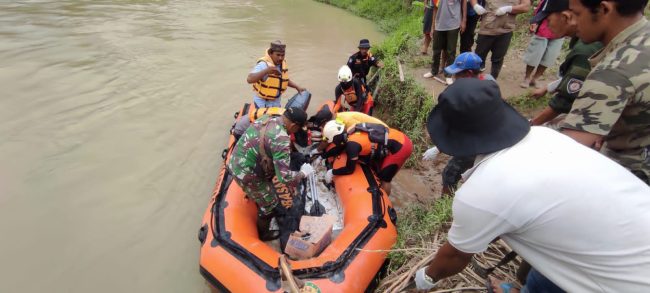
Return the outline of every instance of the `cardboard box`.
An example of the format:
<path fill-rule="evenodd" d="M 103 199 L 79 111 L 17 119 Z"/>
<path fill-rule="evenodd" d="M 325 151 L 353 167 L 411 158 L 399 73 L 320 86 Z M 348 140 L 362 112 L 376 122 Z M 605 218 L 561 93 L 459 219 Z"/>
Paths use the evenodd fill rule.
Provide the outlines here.
<path fill-rule="evenodd" d="M 327 215 L 320 217 L 302 216 L 299 226 L 299 230 L 291 234 L 289 238 L 284 252 L 293 259 L 308 259 L 316 256 L 321 252 L 331 243 L 332 237 L 332 229 L 333 225 L 336 221 L 335 217 Z"/>

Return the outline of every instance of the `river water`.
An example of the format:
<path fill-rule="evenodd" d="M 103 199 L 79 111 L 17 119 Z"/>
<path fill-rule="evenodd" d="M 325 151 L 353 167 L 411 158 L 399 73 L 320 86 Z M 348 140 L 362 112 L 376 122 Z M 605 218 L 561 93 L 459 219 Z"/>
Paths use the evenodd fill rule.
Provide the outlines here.
<path fill-rule="evenodd" d="M 199 244 L 196 235 L 220 166 L 220 156 L 234 112 L 244 103 L 251 100 L 251 86 L 245 83 L 246 76 L 271 40 L 280 39 L 287 43 L 287 58 L 294 81 L 314 93 L 312 105 L 332 97 L 338 68 L 355 49 L 360 38 L 369 38 L 374 44 L 383 38 L 372 23 L 335 8 L 307 0 L 104 1 L 7 1 L 0 2 L 0 292 L 201 292 L 209 290 L 198 271 Z M 284 101 L 296 91 L 289 88 Z"/>

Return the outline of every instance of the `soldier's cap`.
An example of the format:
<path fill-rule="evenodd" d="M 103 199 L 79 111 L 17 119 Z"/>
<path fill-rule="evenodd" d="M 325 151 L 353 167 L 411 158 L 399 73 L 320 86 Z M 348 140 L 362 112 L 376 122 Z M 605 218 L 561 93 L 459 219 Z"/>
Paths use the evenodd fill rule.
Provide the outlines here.
<path fill-rule="evenodd" d="M 286 44 L 284 44 L 279 40 L 277 40 L 270 43 L 270 48 L 268 48 L 274 52 L 285 52 L 286 46 Z"/>
<path fill-rule="evenodd" d="M 439 96 L 438 103 L 430 113 L 427 122 L 427 130 L 433 142 L 441 152 L 454 156 L 472 156 L 480 154 L 487 154 L 513 146 L 528 134 L 530 129 L 529 122 L 513 108 L 502 99 L 498 85 L 494 81 L 482 80 L 475 78 L 462 78 L 456 80 L 453 84 L 447 87 Z"/>
<path fill-rule="evenodd" d="M 557 12 L 561 12 L 569 9 L 569 0 L 547 0 L 542 7 L 533 18 L 530 23 L 537 23 L 539 24 L 545 19 L 552 13 Z"/>
<path fill-rule="evenodd" d="M 307 115 L 305 111 L 300 108 L 296 107 L 290 107 L 285 110 L 284 114 L 288 119 L 294 123 L 298 124 L 300 127 L 304 127 L 306 123 L 307 119 Z"/>
<path fill-rule="evenodd" d="M 358 49 L 367 49 L 371 48 L 370 41 L 367 39 L 361 39 L 359 43 Z"/>

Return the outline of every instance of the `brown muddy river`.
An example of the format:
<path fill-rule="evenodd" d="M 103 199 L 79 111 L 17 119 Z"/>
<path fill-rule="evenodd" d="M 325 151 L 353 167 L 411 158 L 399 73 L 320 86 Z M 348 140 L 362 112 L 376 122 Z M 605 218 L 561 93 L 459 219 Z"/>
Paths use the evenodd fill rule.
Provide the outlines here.
<path fill-rule="evenodd" d="M 280 39 L 287 43 L 287 60 L 292 69 L 292 79 L 315 94 L 311 105 L 332 98 L 338 69 L 354 51 L 360 38 L 368 38 L 375 44 L 383 37 L 372 23 L 341 10 L 308 0 L 130 1 L 1 1 L 0 9 L 0 292 L 203 292 L 209 289 L 198 272 L 198 247 L 197 232 L 221 163 L 220 156 L 234 112 L 251 99 L 251 87 L 245 82 L 247 74 L 272 40 Z M 284 101 L 296 92 L 289 88 Z"/>

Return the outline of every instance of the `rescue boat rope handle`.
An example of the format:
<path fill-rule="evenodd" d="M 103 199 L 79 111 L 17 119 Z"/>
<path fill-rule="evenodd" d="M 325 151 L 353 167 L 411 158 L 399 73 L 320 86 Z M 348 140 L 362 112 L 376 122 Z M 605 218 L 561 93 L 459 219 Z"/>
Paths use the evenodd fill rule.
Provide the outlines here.
<path fill-rule="evenodd" d="M 304 288 L 304 282 L 298 278 L 293 275 L 291 267 L 286 258 L 286 254 L 282 254 L 279 259 L 278 267 L 282 281 L 285 281 L 288 290 L 287 291 L 291 293 L 300 293 L 303 286 Z"/>

